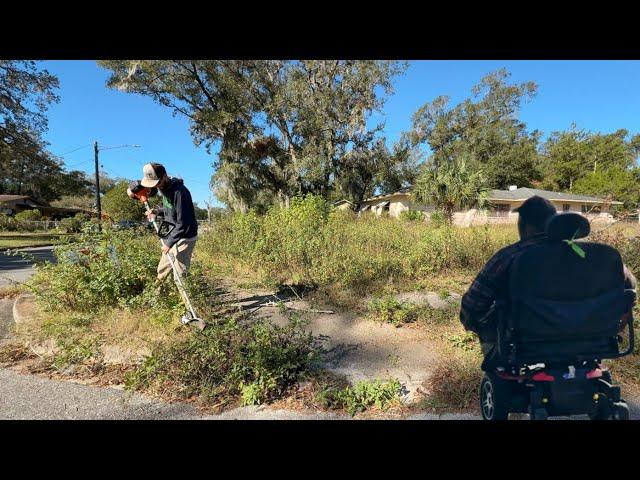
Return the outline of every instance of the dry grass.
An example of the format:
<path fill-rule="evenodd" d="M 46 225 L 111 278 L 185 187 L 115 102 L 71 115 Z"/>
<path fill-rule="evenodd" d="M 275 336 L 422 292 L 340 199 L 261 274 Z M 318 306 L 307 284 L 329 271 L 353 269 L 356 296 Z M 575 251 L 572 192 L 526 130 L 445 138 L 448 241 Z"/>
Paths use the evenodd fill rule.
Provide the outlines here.
<path fill-rule="evenodd" d="M 115 371 L 132 369 L 150 352 L 154 345 L 170 340 L 174 340 L 189 335 L 188 329 L 179 329 L 175 323 L 151 316 L 154 312 L 132 311 L 120 309 L 111 309 L 94 314 L 43 312 L 37 305 L 32 304 L 33 314 L 15 327 L 15 334 L 22 348 L 41 359 L 34 372 L 38 373 L 66 374 L 78 378 L 96 377 L 96 381 L 101 382 L 100 378 L 106 375 L 104 381 L 110 384 L 114 382 L 108 378 L 121 378 L 122 374 L 113 376 Z M 19 356 L 12 356 L 5 351 L 4 361 L 9 363 L 24 360 Z"/>
<path fill-rule="evenodd" d="M 21 285 L 15 284 L 17 285 L 10 285 L 0 286 L 0 299 L 7 298 L 14 298 L 21 294 L 25 292 L 25 288 Z"/>
<path fill-rule="evenodd" d="M 421 404 L 422 407 L 443 411 L 463 411 L 475 408 L 478 402 L 478 391 L 482 375 L 480 367 L 481 359 L 477 354 L 466 352 L 452 352 L 447 355 L 442 355 L 434 367 L 434 371 L 425 385 L 428 394 Z"/>

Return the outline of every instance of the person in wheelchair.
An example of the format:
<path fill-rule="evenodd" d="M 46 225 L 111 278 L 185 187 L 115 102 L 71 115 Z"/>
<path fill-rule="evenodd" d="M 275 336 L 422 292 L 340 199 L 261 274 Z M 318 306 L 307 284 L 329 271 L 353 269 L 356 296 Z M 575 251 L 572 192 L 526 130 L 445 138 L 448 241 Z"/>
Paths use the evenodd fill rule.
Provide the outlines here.
<path fill-rule="evenodd" d="M 485 265 L 462 298 L 460 319 L 465 329 L 478 334 L 484 359 L 481 367 L 485 374 L 480 393 L 483 418 L 493 420 L 506 419 L 510 412 L 530 413 L 531 418 L 545 418 L 549 415 L 588 414 L 593 418 L 628 418 L 627 406 L 619 397 L 619 388 L 612 385 L 611 375 L 600 364 L 604 358 L 616 358 L 631 353 L 633 346 L 632 310 L 635 300 L 636 279 L 622 261 L 618 252 L 608 245 L 574 241 L 590 234 L 590 225 L 586 218 L 576 213 L 557 213 L 550 201 L 535 195 L 517 209 L 520 240 L 500 250 Z M 629 332 L 629 347 L 624 351 L 619 351 L 620 333 L 627 328 Z"/>

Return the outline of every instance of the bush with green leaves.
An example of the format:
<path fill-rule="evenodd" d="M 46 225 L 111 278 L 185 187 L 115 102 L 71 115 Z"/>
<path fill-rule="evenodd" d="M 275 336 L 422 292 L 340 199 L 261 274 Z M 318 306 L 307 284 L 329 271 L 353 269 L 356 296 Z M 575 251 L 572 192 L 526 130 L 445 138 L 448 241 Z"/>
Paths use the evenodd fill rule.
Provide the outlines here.
<path fill-rule="evenodd" d="M 175 342 L 157 346 L 150 357 L 134 372 L 126 377 L 127 388 L 160 393 L 172 396 L 177 399 L 186 399 L 196 396 L 206 403 L 227 402 L 236 397 L 243 405 L 257 405 L 280 397 L 305 374 L 311 371 L 317 364 L 318 345 L 310 333 L 305 332 L 302 324 L 294 319 L 285 326 L 278 326 L 266 321 L 240 321 L 229 317 L 209 327 L 200 334 L 187 337 Z"/>
<path fill-rule="evenodd" d="M 374 406 L 380 409 L 385 410 L 395 403 L 399 403 L 402 386 L 397 378 L 386 381 L 379 380 L 369 381 L 366 380 L 357 382 L 354 386 L 338 387 L 334 385 L 329 385 L 319 391 L 316 397 L 319 402 L 326 408 L 339 409 L 346 409 L 349 414 L 353 416 L 357 414 L 365 411 Z"/>
<path fill-rule="evenodd" d="M 389 323 L 398 327 L 405 323 L 409 323 L 416 320 L 420 311 L 420 307 L 411 304 L 407 302 L 400 302 L 391 295 L 385 295 L 385 296 L 371 300 L 368 305 L 369 316 L 376 321 L 384 323 Z"/>
<path fill-rule="evenodd" d="M 20 221 L 39 221 L 42 219 L 42 215 L 40 211 L 36 209 L 31 209 L 29 210 L 25 210 L 16 214 L 15 216 L 15 220 Z"/>
<path fill-rule="evenodd" d="M 468 331 L 461 334 L 447 334 L 446 338 L 452 347 L 465 351 L 472 351 L 478 349 L 478 338 L 476 334 Z"/>
<path fill-rule="evenodd" d="M 144 207 L 141 202 L 130 199 L 126 193 L 129 185 L 125 180 L 119 182 L 105 194 L 102 200 L 102 208 L 112 221 L 117 222 L 123 220 L 138 221 L 144 218 Z"/>
<path fill-rule="evenodd" d="M 42 215 L 40 211 L 35 209 L 30 210 L 25 210 L 16 214 L 14 217 L 14 221 L 16 226 L 16 229 L 22 231 L 32 231 L 36 230 L 36 224 L 33 222 L 42 221 Z"/>
<path fill-rule="evenodd" d="M 101 234 L 81 233 L 75 239 L 54 247 L 57 262 L 39 265 L 35 274 L 28 283 L 28 287 L 33 291 L 39 304 L 49 311 L 59 311 L 90 312 L 103 308 L 120 306 L 125 307 L 147 306 L 161 302 L 174 309 L 179 302 L 177 295 L 158 292 L 154 284 L 156 277 L 156 269 L 159 256 L 159 248 L 157 238 L 150 234 L 142 235 L 138 232 L 128 231 L 113 232 L 105 228 Z M 165 282 L 169 288 L 173 282 Z"/>
<path fill-rule="evenodd" d="M 15 231 L 18 227 L 17 223 L 13 217 L 4 213 L 0 213 L 0 231 Z"/>
<path fill-rule="evenodd" d="M 443 211 L 437 210 L 431 213 L 429 218 L 429 222 L 432 227 L 437 228 L 445 226 L 447 224 L 447 220 L 446 216 Z"/>
<path fill-rule="evenodd" d="M 61 219 L 58 223 L 58 229 L 66 233 L 78 233 L 82 231 L 85 224 L 91 221 L 91 217 L 87 214 L 80 212 L 73 217 L 69 217 Z"/>
<path fill-rule="evenodd" d="M 410 221 L 424 221 L 425 217 L 423 212 L 416 210 L 407 210 L 400 213 L 399 217 L 401 220 Z"/>

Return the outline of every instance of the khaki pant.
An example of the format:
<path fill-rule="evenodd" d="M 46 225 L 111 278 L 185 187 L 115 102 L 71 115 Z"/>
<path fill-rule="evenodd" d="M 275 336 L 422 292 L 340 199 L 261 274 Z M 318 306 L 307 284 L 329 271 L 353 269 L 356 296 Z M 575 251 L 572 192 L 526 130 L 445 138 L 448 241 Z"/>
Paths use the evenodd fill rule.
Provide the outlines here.
<path fill-rule="evenodd" d="M 176 268 L 178 274 L 182 277 L 187 273 L 190 265 L 191 258 L 196 242 L 196 238 L 190 239 L 180 239 L 168 252 L 174 257 L 174 261 Z M 163 253 L 157 268 L 158 281 L 164 281 L 167 276 L 173 271 L 168 257 Z M 176 275 L 174 271 L 174 280 Z"/>

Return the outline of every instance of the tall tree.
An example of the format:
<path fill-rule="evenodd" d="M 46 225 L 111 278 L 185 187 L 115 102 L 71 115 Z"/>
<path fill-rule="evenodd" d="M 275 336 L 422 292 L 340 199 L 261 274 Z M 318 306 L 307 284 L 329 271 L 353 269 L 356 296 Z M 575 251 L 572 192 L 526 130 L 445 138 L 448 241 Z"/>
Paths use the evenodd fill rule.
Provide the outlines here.
<path fill-rule="evenodd" d="M 106 193 L 102 199 L 102 205 L 106 214 L 115 222 L 123 220 L 140 221 L 144 221 L 144 208 L 141 202 L 129 199 L 127 195 L 128 181 L 122 180 Z"/>
<path fill-rule="evenodd" d="M 329 196 L 342 184 L 349 184 L 348 175 L 353 174 L 351 150 L 357 156 L 365 147 L 375 151 L 376 134 L 381 128 L 380 124 L 370 128 L 366 124 L 372 112 L 380 110 L 386 97 L 392 90 L 391 79 L 406 68 L 401 62 L 336 60 L 332 61 L 251 61 L 247 60 L 233 61 L 172 60 L 168 61 L 104 61 L 99 63 L 113 73 L 107 84 L 112 87 L 149 96 L 158 102 L 189 118 L 194 143 L 209 148 L 219 142 L 220 150 L 214 166 L 216 170 L 212 183 L 220 200 L 235 208 L 244 209 L 275 201 L 287 205 L 291 196 L 310 192 Z"/>
<path fill-rule="evenodd" d="M 48 127 L 46 113 L 50 105 L 59 101 L 55 91 L 59 84 L 58 79 L 46 70 L 40 69 L 34 61 L 0 60 L 0 193 L 32 195 L 44 201 L 52 200 L 71 193 L 81 193 L 88 186 L 80 171 L 65 172 L 61 160 L 56 158 L 47 151 L 47 144 L 41 137 Z"/>
<path fill-rule="evenodd" d="M 40 134 L 46 131 L 47 125 L 46 111 L 51 103 L 59 102 L 59 97 L 54 93 L 54 89 L 58 87 L 59 83 L 57 78 L 46 70 L 39 70 L 34 61 L 6 60 L 0 60 L 0 141 L 6 145 L 13 145 L 30 144 L 34 135 L 36 140 Z"/>
<path fill-rule="evenodd" d="M 414 145 L 428 145 L 431 152 L 430 161 L 436 166 L 442 162 L 458 157 L 464 157 L 468 163 L 469 168 L 483 168 L 490 188 L 506 188 L 510 185 L 529 186 L 541 177 L 537 164 L 537 146 L 540 134 L 536 131 L 529 133 L 525 124 L 518 120 L 518 116 L 522 103 L 533 98 L 538 86 L 533 82 L 514 84 L 507 82 L 510 75 L 504 68 L 485 76 L 472 90 L 472 97 L 453 107 L 449 107 L 449 97 L 441 96 L 419 108 L 413 116 L 411 130 L 404 136 Z"/>
<path fill-rule="evenodd" d="M 631 211 L 636 211 L 640 204 L 640 169 L 636 168 L 632 169 L 624 169 L 616 167 L 604 169 L 588 172 L 579 178 L 573 185 L 573 193 L 592 195 L 623 202 L 624 210 Z"/>
<path fill-rule="evenodd" d="M 47 122 L 46 111 L 50 104 L 59 101 L 53 90 L 58 87 L 58 79 L 45 70 L 39 70 L 34 61 L 0 60 L 0 168 L 1 178 L 19 182 L 19 177 L 24 171 L 22 165 L 35 155 L 42 153 L 44 144 L 40 136 L 47 129 Z M 6 185 L 3 180 L 1 188 L 5 189 Z"/>
<path fill-rule="evenodd" d="M 569 130 L 552 132 L 542 148 L 541 157 L 541 164 L 544 175 L 543 187 L 561 191 L 572 191 L 575 183 L 588 173 L 604 172 L 611 169 L 622 170 L 628 170 L 635 166 L 639 151 L 640 142 L 638 134 L 627 141 L 629 134 L 627 130 L 622 129 L 610 134 L 593 133 L 582 129 L 578 129 L 574 123 Z"/>

